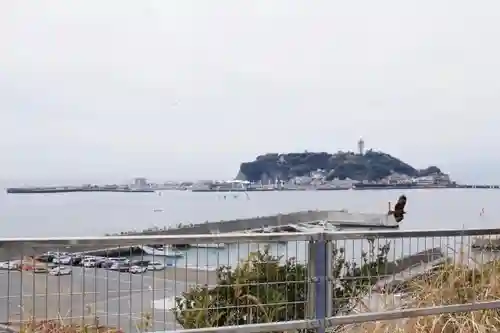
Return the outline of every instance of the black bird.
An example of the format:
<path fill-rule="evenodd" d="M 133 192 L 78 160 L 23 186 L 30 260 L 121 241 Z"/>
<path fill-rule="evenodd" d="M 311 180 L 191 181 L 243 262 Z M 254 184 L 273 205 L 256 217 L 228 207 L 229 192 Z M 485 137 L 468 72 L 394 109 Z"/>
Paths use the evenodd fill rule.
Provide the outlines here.
<path fill-rule="evenodd" d="M 407 199 L 405 195 L 401 195 L 398 200 L 395 206 L 394 210 L 389 210 L 388 216 L 389 215 L 393 215 L 397 223 L 401 222 L 404 218 L 404 214 L 407 214 L 404 210 L 405 206 L 407 202 Z"/>

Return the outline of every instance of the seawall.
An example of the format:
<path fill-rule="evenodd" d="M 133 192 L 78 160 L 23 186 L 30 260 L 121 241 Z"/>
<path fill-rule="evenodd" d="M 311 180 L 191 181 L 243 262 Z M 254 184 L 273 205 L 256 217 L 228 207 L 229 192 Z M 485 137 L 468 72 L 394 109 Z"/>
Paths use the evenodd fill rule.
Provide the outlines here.
<path fill-rule="evenodd" d="M 265 227 L 270 227 L 318 221 L 327 221 L 340 223 L 354 226 L 361 226 L 367 227 L 374 226 L 393 226 L 397 225 L 393 218 L 382 214 L 351 213 L 346 211 L 333 211 L 327 210 L 321 211 L 317 211 L 306 211 L 251 218 L 227 220 L 226 221 L 208 222 L 184 226 L 180 228 L 146 230 L 139 232 L 128 232 L 127 235 L 185 235 L 219 233 L 225 233 L 234 232 Z"/>

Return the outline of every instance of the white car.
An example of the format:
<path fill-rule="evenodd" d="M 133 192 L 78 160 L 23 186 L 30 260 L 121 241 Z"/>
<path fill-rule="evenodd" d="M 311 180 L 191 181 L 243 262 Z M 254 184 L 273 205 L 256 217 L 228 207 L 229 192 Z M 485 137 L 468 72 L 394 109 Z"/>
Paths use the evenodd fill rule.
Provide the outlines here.
<path fill-rule="evenodd" d="M 87 258 L 82 261 L 82 266 L 86 268 L 92 268 L 96 267 L 97 263 L 97 258 Z"/>
<path fill-rule="evenodd" d="M 133 274 L 141 274 L 146 272 L 148 268 L 146 267 L 136 266 L 132 266 L 129 268 L 129 272 Z"/>
<path fill-rule="evenodd" d="M 59 266 L 59 267 L 54 268 L 49 271 L 49 275 L 57 276 L 64 275 L 69 275 L 73 272 L 72 271 L 69 267 L 63 267 Z"/>
<path fill-rule="evenodd" d="M 154 271 L 163 270 L 165 269 L 165 265 L 162 263 L 157 261 L 153 261 L 152 263 L 151 261 L 147 267 L 148 270 Z"/>
<path fill-rule="evenodd" d="M 46 267 L 42 266 L 36 266 L 32 267 L 31 271 L 34 273 L 47 273 L 49 271 Z"/>
<path fill-rule="evenodd" d="M 63 256 L 55 257 L 52 262 L 55 264 L 63 264 L 63 262 L 69 262 L 71 261 L 71 257 L 70 256 L 66 256 L 62 255 Z"/>
<path fill-rule="evenodd" d="M 8 261 L 6 262 L 1 262 L 0 265 L 0 269 L 7 270 L 14 270 L 18 268 L 18 264 L 14 262 Z"/>
<path fill-rule="evenodd" d="M 72 256 L 68 255 L 69 256 L 62 256 L 53 260 L 53 263 L 58 264 L 66 265 L 70 265 L 78 260 L 82 260 L 80 258 L 76 256 Z"/>

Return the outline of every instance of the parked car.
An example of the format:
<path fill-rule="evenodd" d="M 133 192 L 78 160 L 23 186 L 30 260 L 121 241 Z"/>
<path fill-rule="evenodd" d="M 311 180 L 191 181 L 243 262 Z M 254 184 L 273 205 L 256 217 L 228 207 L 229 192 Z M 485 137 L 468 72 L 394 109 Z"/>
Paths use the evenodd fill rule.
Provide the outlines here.
<path fill-rule="evenodd" d="M 63 259 L 67 258 L 67 256 L 58 256 L 60 257 L 55 257 L 52 261 L 52 263 L 56 264 L 60 264 Z"/>
<path fill-rule="evenodd" d="M 48 271 L 49 270 L 45 267 L 41 266 L 34 266 L 36 267 L 32 267 L 31 270 L 34 273 L 47 273 Z"/>
<path fill-rule="evenodd" d="M 62 266 L 59 266 L 54 268 L 49 271 L 49 275 L 57 276 L 66 275 L 70 275 L 72 272 L 71 268 Z"/>
<path fill-rule="evenodd" d="M 150 262 L 149 260 L 133 260 L 135 261 L 131 261 L 130 264 L 131 267 L 129 271 L 132 273 L 145 273 L 148 269 Z"/>
<path fill-rule="evenodd" d="M 108 269 L 121 272 L 128 272 L 131 266 L 130 265 L 128 262 L 116 262 Z"/>
<path fill-rule="evenodd" d="M 130 260 L 128 258 L 124 257 L 112 257 L 108 258 L 108 259 L 115 262 L 124 263 L 128 263 L 126 264 L 130 263 Z"/>
<path fill-rule="evenodd" d="M 131 267 L 132 266 L 147 267 L 150 263 L 150 261 L 148 260 L 134 260 L 130 262 Z"/>
<path fill-rule="evenodd" d="M 57 264 L 68 265 L 78 265 L 82 262 L 83 258 L 81 256 L 75 255 L 69 255 L 65 256 L 62 256 L 54 259 L 53 262 L 53 263 Z"/>
<path fill-rule="evenodd" d="M 86 268 L 92 268 L 96 267 L 97 261 L 98 260 L 94 257 L 95 258 L 87 258 L 82 261 L 82 266 Z"/>
<path fill-rule="evenodd" d="M 163 270 L 165 269 L 165 265 L 163 263 L 156 261 L 151 261 L 148 266 L 148 270 L 152 271 L 156 271 Z"/>
<path fill-rule="evenodd" d="M 19 268 L 19 264 L 16 262 L 8 261 L 6 262 L 1 262 L 0 265 L 0 269 L 3 270 L 15 270 Z"/>
<path fill-rule="evenodd" d="M 109 261 L 110 260 L 104 257 L 96 257 L 96 267 L 103 268 L 107 267 L 107 265 Z"/>
<path fill-rule="evenodd" d="M 141 274 L 146 272 L 147 270 L 147 266 L 132 266 L 129 268 L 129 272 L 133 274 Z"/>
<path fill-rule="evenodd" d="M 112 257 L 110 258 L 103 258 L 103 260 L 98 261 L 98 262 L 97 266 L 103 268 L 110 268 L 113 264 L 118 263 L 128 263 L 130 259 L 126 258 L 116 257 Z"/>
<path fill-rule="evenodd" d="M 46 263 L 54 261 L 55 255 L 46 253 L 35 257 L 36 260 L 40 262 L 44 262 Z"/>
<path fill-rule="evenodd" d="M 52 262 L 57 259 L 61 257 L 63 257 L 71 255 L 71 253 L 65 252 L 54 252 L 50 251 L 46 253 L 43 255 L 51 256 L 52 258 Z"/>

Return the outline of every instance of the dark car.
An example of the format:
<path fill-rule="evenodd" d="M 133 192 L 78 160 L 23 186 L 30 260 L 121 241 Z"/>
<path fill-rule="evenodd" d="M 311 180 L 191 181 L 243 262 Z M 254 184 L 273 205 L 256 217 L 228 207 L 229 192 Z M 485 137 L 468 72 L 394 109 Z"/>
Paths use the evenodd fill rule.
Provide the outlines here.
<path fill-rule="evenodd" d="M 38 256 L 37 255 L 36 260 L 37 260 L 41 262 L 45 262 L 46 263 L 52 262 L 55 257 L 54 255 L 50 254 L 43 254 Z"/>
<path fill-rule="evenodd" d="M 128 258 L 120 257 L 112 257 L 110 258 L 103 258 L 97 262 L 97 267 L 104 268 L 108 268 L 108 269 L 116 263 L 128 263 L 129 261 L 129 259 Z"/>
<path fill-rule="evenodd" d="M 57 264 L 58 265 L 72 265 L 77 266 L 75 265 L 80 265 L 81 261 L 82 261 L 82 257 L 77 255 L 65 255 L 67 256 L 63 256 L 56 258 L 54 258 L 53 263 Z"/>
<path fill-rule="evenodd" d="M 83 259 L 81 256 L 75 256 L 71 258 L 71 265 L 76 266 L 80 265 Z"/>
<path fill-rule="evenodd" d="M 108 268 L 112 266 L 115 262 L 110 259 L 106 258 L 101 258 L 96 261 L 96 267 L 103 268 Z"/>
<path fill-rule="evenodd" d="M 130 263 L 130 266 L 147 267 L 150 265 L 150 261 L 148 260 L 135 260 Z"/>
<path fill-rule="evenodd" d="M 125 262 L 116 262 L 108 269 L 121 272 L 128 272 L 130 268 L 131 267 L 129 263 Z"/>

